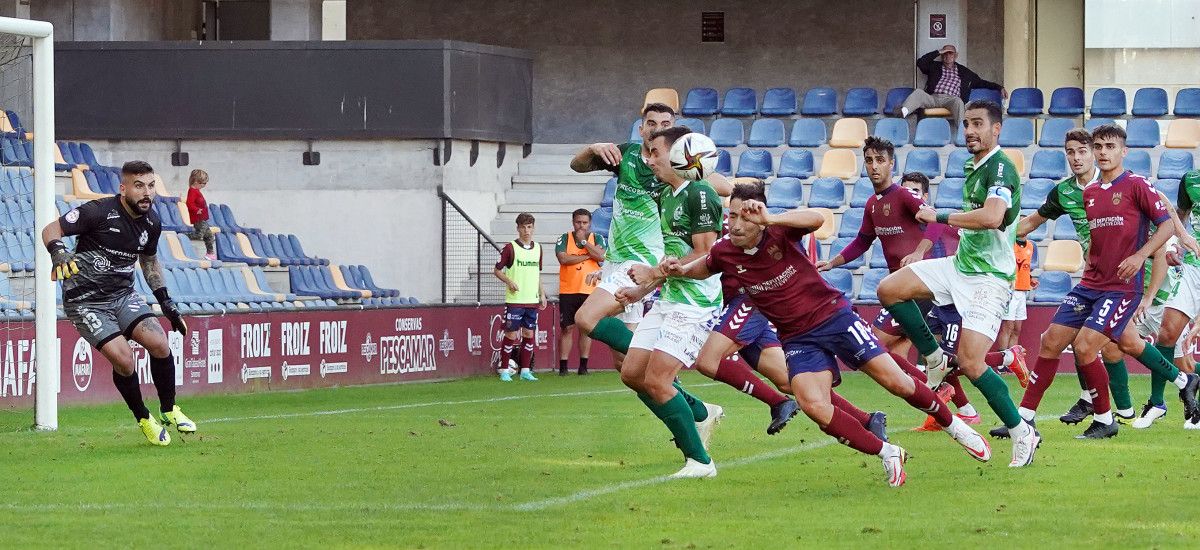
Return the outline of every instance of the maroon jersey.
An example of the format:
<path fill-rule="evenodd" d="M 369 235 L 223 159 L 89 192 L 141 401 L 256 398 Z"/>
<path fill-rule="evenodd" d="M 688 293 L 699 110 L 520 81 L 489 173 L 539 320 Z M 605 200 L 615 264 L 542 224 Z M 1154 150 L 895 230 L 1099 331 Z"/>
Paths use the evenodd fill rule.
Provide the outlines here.
<path fill-rule="evenodd" d="M 1091 235 L 1091 245 L 1088 252 L 1087 265 L 1081 285 L 1093 290 L 1142 292 L 1144 288 L 1142 267 L 1138 266 L 1136 275 L 1126 282 L 1117 277 L 1118 265 L 1147 243 L 1151 228 L 1169 219 L 1169 212 L 1148 180 L 1127 170 L 1110 184 L 1096 181 L 1084 188 L 1083 197 Z"/>
<path fill-rule="evenodd" d="M 933 223 L 927 225 L 925 236 L 931 241 L 932 246 L 926 257 L 933 258 L 949 257 L 955 255 L 960 238 L 959 229 L 956 227 L 938 223 Z"/>
<path fill-rule="evenodd" d="M 894 271 L 900 269 L 902 259 L 913 252 L 924 237 L 924 226 L 915 219 L 916 213 L 924 203 L 916 193 L 897 184 L 893 184 L 881 193 L 872 195 L 865 205 L 863 220 L 858 236 L 839 253 L 849 263 L 867 251 L 877 236 L 880 241 L 889 270 Z"/>
<path fill-rule="evenodd" d="M 793 244 L 807 232 L 803 230 L 776 226 L 766 228 L 758 247 L 750 249 L 741 249 L 725 238 L 717 241 L 708 254 L 706 264 L 711 273 L 723 273 L 723 279 L 732 278 L 746 293 L 755 306 L 775 325 L 782 339 L 804 333 L 816 327 L 849 305 L 843 294 L 826 283 L 808 257 Z"/>

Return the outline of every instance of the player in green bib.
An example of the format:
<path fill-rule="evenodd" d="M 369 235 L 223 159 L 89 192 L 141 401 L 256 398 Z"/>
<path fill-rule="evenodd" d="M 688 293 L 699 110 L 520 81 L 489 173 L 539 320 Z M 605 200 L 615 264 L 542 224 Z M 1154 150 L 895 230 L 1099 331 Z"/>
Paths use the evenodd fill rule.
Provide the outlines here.
<path fill-rule="evenodd" d="M 1181 181 L 1177 203 L 1178 209 L 1177 233 L 1180 246 L 1186 251 L 1180 267 L 1180 283 L 1178 291 L 1166 301 L 1161 327 L 1157 336 L 1155 346 L 1166 357 L 1174 357 L 1176 346 L 1189 323 L 1194 323 L 1200 313 L 1200 244 L 1196 243 L 1200 236 L 1200 170 L 1194 170 L 1185 174 Z M 1191 418 L 1185 419 L 1185 429 L 1200 429 L 1200 412 L 1196 412 Z M 1191 217 L 1192 233 L 1184 231 L 1185 223 Z"/>
<path fill-rule="evenodd" d="M 513 373 L 510 364 L 510 358 L 514 350 L 519 346 L 518 362 L 521 380 L 537 381 L 532 372 L 532 358 L 535 346 L 538 311 L 545 308 L 547 304 L 545 290 L 541 284 L 542 248 L 534 239 L 535 217 L 529 213 L 520 213 L 516 219 L 518 238 L 504 245 L 501 250 L 500 259 L 494 267 L 494 276 L 506 285 L 504 340 L 498 367 L 500 380 L 509 382 Z"/>
<path fill-rule="evenodd" d="M 941 213 L 924 206 L 917 214 L 918 221 L 925 223 L 938 222 L 960 228 L 961 239 L 954 257 L 922 260 L 889 275 L 880 284 L 877 291 L 881 301 L 924 357 L 928 366 L 928 384 L 935 389 L 954 366 L 935 341 L 915 300 L 932 299 L 936 305 L 955 305 L 963 319 L 957 352 L 957 366 L 981 392 L 1013 436 L 1013 456 L 1009 467 L 1022 467 L 1032 463 L 1041 436 L 1018 413 L 1003 379 L 985 364 L 985 356 L 995 340 L 1011 297 L 1016 268 L 1014 249 L 1021 191 L 1020 176 L 1015 166 L 997 144 L 1002 125 L 1002 109 L 992 101 L 972 101 L 966 107 L 963 125 L 967 148 L 974 156 L 966 162 L 962 212 Z"/>

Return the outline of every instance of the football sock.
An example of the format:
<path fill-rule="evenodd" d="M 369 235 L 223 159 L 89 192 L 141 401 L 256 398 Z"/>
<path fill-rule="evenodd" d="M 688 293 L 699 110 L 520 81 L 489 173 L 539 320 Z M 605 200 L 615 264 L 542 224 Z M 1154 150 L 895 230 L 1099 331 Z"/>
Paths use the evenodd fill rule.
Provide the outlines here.
<path fill-rule="evenodd" d="M 992 368 L 1002 368 L 1011 363 L 1011 352 L 1004 350 L 1005 351 L 990 352 L 985 355 L 985 364 Z"/>
<path fill-rule="evenodd" d="M 586 370 L 588 365 L 588 357 L 581 357 L 579 360 L 579 369 L 582 370 Z"/>
<path fill-rule="evenodd" d="M 1145 345 L 1143 352 L 1136 358 L 1152 372 L 1164 377 L 1168 380 L 1174 381 L 1175 385 L 1181 389 L 1186 385 L 1186 377 L 1165 357 L 1173 357 L 1174 353 L 1174 346 Z"/>
<path fill-rule="evenodd" d="M 559 364 L 559 370 L 562 371 L 566 371 L 568 367 L 568 360 L 566 359 L 560 359 Z"/>
<path fill-rule="evenodd" d="M 891 305 L 886 308 L 892 315 L 895 321 L 901 326 L 912 343 L 923 356 L 930 357 L 941 351 L 925 321 L 924 317 L 915 301 L 907 300 Z"/>
<path fill-rule="evenodd" d="M 1008 387 L 1002 378 L 994 370 L 986 369 L 980 377 L 972 382 L 983 394 L 989 405 L 1006 427 L 1012 428 L 1023 422 L 1008 392 Z"/>
<path fill-rule="evenodd" d="M 125 402 L 137 420 L 145 419 L 150 417 L 149 411 L 145 405 L 140 390 L 138 377 L 136 373 L 129 376 L 122 376 L 114 369 L 112 373 L 113 382 Z"/>
<path fill-rule="evenodd" d="M 707 419 L 708 415 L 707 408 L 704 403 L 682 387 L 678 381 L 674 381 L 672 386 L 683 396 L 691 411 L 695 422 L 701 422 Z"/>
<path fill-rule="evenodd" d="M 676 444 L 687 458 L 691 458 L 705 464 L 711 463 L 711 459 L 705 450 L 696 428 L 696 424 L 689 406 L 682 394 L 677 392 L 670 400 L 663 404 L 654 403 L 649 397 L 639 393 L 639 396 L 672 433 L 675 439 Z"/>
<path fill-rule="evenodd" d="M 532 362 L 535 345 L 533 339 L 527 339 L 523 344 L 520 351 L 518 362 L 522 370 L 532 370 Z"/>
<path fill-rule="evenodd" d="M 873 455 L 878 455 L 883 448 L 884 442 L 869 431 L 846 412 L 835 407 L 831 421 L 820 430 L 833 437 L 845 445 L 866 454 Z"/>
<path fill-rule="evenodd" d="M 1059 358 L 1047 358 L 1038 356 L 1034 364 L 1030 382 L 1020 402 L 1020 406 L 1032 411 L 1036 411 L 1045 393 L 1053 382 L 1059 362 Z"/>
<path fill-rule="evenodd" d="M 1084 401 L 1088 403 L 1092 403 L 1092 394 L 1090 390 L 1086 388 L 1081 391 L 1080 396 L 1080 400 Z"/>
<path fill-rule="evenodd" d="M 1086 365 L 1080 365 L 1077 367 L 1084 375 L 1092 389 L 1093 402 L 1095 414 L 1111 413 L 1111 410 L 1108 375 L 1100 358 L 1098 356 Z"/>
<path fill-rule="evenodd" d="M 499 369 L 503 369 L 508 368 L 511 356 L 514 349 L 520 342 L 520 338 L 519 334 L 514 337 L 504 336 L 501 351 Z"/>
<path fill-rule="evenodd" d="M 625 325 L 622 321 L 614 317 L 606 317 L 598 322 L 590 335 L 593 339 L 606 344 L 615 351 L 625 354 L 628 350 L 633 334 Z"/>
<path fill-rule="evenodd" d="M 1151 388 L 1149 401 L 1154 405 L 1165 406 L 1165 387 L 1168 379 L 1156 373 L 1151 373 Z"/>
<path fill-rule="evenodd" d="M 1112 399 L 1116 409 L 1121 410 L 1131 409 L 1133 405 L 1132 399 L 1129 388 L 1129 384 L 1128 371 L 1126 367 L 1124 359 L 1122 359 L 1112 363 L 1106 362 L 1103 363 L 1109 378 L 1109 386 L 1111 391 Z"/>
<path fill-rule="evenodd" d="M 948 407 L 937 396 L 933 391 L 923 384 L 917 383 L 913 394 L 904 398 L 907 403 L 916 408 L 928 414 L 936 420 L 938 424 L 944 428 L 949 426 L 954 419 Z"/>
<path fill-rule="evenodd" d="M 870 414 L 857 407 L 835 391 L 831 391 L 830 400 L 834 407 L 847 413 L 856 421 L 865 427 L 869 422 L 870 418 Z"/>
<path fill-rule="evenodd" d="M 150 370 L 159 399 L 161 412 L 169 412 L 174 409 L 176 393 L 175 380 L 175 373 L 173 357 L 169 354 L 166 358 L 158 358 L 150 357 Z"/>
<path fill-rule="evenodd" d="M 974 408 L 971 405 L 961 383 L 960 376 L 957 374 L 952 374 L 945 379 L 953 388 L 955 391 L 952 401 L 955 406 L 959 408 L 961 413 L 969 407 L 974 412 Z"/>
<path fill-rule="evenodd" d="M 1093 415 L 1093 420 L 1102 424 L 1108 425 L 1112 424 L 1113 420 L 1113 414 L 1111 410 L 1104 413 L 1098 413 Z"/>
<path fill-rule="evenodd" d="M 923 384 L 927 382 L 927 375 L 913 364 L 909 362 L 906 358 L 895 353 L 888 353 L 901 369 L 918 383 Z"/>
<path fill-rule="evenodd" d="M 1020 417 L 1024 420 L 1028 422 L 1034 420 L 1036 416 L 1036 411 L 1027 408 L 1023 406 L 1018 408 L 1018 413 Z"/>
<path fill-rule="evenodd" d="M 972 404 L 968 403 L 958 407 L 958 413 L 962 416 L 978 416 L 978 413 Z"/>
<path fill-rule="evenodd" d="M 747 364 L 738 360 L 723 359 L 720 363 L 714 376 L 715 380 L 722 382 L 771 406 L 784 402 L 789 399 L 770 385 L 758 378 Z"/>

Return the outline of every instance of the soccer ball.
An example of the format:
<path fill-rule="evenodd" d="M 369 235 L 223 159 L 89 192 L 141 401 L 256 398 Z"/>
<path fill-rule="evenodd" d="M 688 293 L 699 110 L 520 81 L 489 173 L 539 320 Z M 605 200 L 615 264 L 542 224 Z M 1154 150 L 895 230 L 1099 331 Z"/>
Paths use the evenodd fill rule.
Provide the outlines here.
<path fill-rule="evenodd" d="M 690 133 L 681 137 L 673 144 L 669 156 L 671 166 L 677 175 L 685 180 L 692 181 L 702 180 L 714 173 L 718 158 L 718 151 L 713 141 L 707 136 L 697 133 Z"/>

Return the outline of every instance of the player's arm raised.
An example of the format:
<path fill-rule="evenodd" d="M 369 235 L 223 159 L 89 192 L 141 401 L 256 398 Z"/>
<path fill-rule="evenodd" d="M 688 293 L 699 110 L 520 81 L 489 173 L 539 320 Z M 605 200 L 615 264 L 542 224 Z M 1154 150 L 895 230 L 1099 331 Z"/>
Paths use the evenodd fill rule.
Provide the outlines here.
<path fill-rule="evenodd" d="M 730 180 L 720 173 L 714 173 L 707 176 L 707 180 L 719 196 L 726 197 L 730 196 L 732 193 L 734 185 Z"/>
<path fill-rule="evenodd" d="M 63 242 L 64 232 L 58 219 L 43 227 L 42 236 L 43 243 L 51 257 L 51 263 L 52 279 L 57 280 L 67 279 L 79 272 L 78 266 L 75 260 L 74 255 Z"/>
<path fill-rule="evenodd" d="M 742 217 L 749 222 L 767 226 L 776 225 L 811 231 L 817 231 L 824 223 L 825 219 L 822 214 L 808 209 L 794 209 L 775 214 L 769 213 L 764 203 L 754 200 L 745 200 L 742 207 Z"/>
<path fill-rule="evenodd" d="M 607 170 L 620 166 L 622 154 L 618 146 L 612 143 L 595 143 L 584 148 L 575 155 L 570 164 L 571 169 L 579 173 L 583 173 L 601 170 Z"/>
<path fill-rule="evenodd" d="M 170 321 L 173 330 L 183 335 L 187 334 L 187 326 L 175 303 L 171 298 L 167 289 L 163 269 L 155 254 L 139 255 L 139 261 L 148 286 L 152 289 L 153 293 L 159 304 L 164 316 Z"/>

